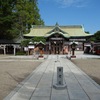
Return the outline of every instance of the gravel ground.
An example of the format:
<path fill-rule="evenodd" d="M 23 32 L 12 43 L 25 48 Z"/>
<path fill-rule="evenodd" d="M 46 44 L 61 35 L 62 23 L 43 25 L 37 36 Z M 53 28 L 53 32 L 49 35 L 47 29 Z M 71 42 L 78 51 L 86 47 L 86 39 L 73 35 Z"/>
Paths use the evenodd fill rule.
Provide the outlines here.
<path fill-rule="evenodd" d="M 96 82 L 100 85 L 100 59 L 72 59 L 72 62 L 75 64 L 82 70 L 87 74 Z"/>
<path fill-rule="evenodd" d="M 0 56 L 0 100 L 4 100 L 2 99 L 9 94 L 16 86 L 30 74 L 35 68 L 43 62 L 43 61 L 32 60 L 30 59 L 31 60 L 23 59 L 25 60 L 19 59 L 21 60 L 15 59 L 13 59 L 3 55 L 4 56 Z M 82 70 L 86 73 L 92 78 L 100 85 L 100 59 L 72 59 L 73 64 L 74 63 Z"/>
<path fill-rule="evenodd" d="M 30 74 L 34 69 L 42 63 L 42 61 L 25 60 L 19 60 L 11 59 L 7 60 L 9 59 L 4 59 L 3 57 L 3 60 L 0 56 L 0 100 L 4 100 L 2 99 L 9 94 L 16 86 Z"/>

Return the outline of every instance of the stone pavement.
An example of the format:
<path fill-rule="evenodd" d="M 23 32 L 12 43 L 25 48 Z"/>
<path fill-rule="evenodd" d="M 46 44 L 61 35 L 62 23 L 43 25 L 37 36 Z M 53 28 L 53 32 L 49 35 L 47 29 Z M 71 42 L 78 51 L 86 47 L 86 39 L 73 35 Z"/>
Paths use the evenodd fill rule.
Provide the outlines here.
<path fill-rule="evenodd" d="M 93 58 L 100 59 L 100 55 L 88 54 L 86 54 L 82 51 L 75 51 L 76 58 L 74 59 L 84 59 Z M 70 57 L 72 55 L 70 53 L 66 56 Z"/>
<path fill-rule="evenodd" d="M 100 100 L 100 86 L 97 84 L 88 76 L 83 72 L 75 65 L 69 60 L 65 58 L 67 57 L 63 55 L 49 55 L 47 59 L 32 72 L 27 78 L 12 91 L 4 100 Z M 57 76 L 57 67 L 59 67 L 59 66 L 63 67 L 64 75 L 64 82 L 66 83 L 67 87 L 64 89 L 59 90 L 54 88 L 53 89 L 53 84 L 55 84 L 57 79 L 56 74 Z"/>

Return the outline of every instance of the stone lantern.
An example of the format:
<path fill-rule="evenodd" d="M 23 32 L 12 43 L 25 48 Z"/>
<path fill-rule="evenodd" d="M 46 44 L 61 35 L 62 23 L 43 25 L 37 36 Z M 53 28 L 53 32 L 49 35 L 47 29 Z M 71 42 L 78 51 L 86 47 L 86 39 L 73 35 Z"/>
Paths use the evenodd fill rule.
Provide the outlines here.
<path fill-rule="evenodd" d="M 77 43 L 73 41 L 73 42 L 70 43 L 72 51 L 71 59 L 72 58 L 76 58 L 75 53 L 75 51 Z"/>

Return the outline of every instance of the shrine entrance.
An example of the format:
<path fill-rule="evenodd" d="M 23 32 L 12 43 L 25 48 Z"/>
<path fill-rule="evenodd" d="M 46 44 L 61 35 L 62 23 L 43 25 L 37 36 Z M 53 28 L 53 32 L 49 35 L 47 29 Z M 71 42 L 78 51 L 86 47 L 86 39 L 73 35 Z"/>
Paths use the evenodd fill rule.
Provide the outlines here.
<path fill-rule="evenodd" d="M 52 30 L 47 33 L 46 40 L 46 49 L 47 53 L 52 54 L 63 54 L 63 49 L 65 45 L 65 42 L 68 41 L 69 41 L 67 37 L 66 37 L 67 35 L 69 34 L 60 29 L 58 25 L 56 25 L 56 27 Z M 65 35 L 66 35 L 66 36 L 65 36 Z"/>
<path fill-rule="evenodd" d="M 61 54 L 62 52 L 63 44 L 63 40 L 51 40 L 50 42 L 51 48 L 50 52 L 52 53 L 50 54 Z"/>

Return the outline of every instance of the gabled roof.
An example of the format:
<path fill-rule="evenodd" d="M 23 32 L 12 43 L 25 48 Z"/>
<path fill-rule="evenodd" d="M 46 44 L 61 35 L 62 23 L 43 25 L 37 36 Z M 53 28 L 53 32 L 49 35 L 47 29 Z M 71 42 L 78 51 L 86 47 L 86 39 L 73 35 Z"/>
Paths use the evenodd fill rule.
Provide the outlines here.
<path fill-rule="evenodd" d="M 64 26 L 60 26 L 57 24 L 54 26 L 41 26 L 43 25 L 37 26 L 33 26 L 33 29 L 32 27 L 29 34 L 26 34 L 23 36 L 28 37 L 36 37 L 34 36 L 38 37 L 36 36 L 40 37 L 39 36 L 47 37 L 53 34 L 56 34 L 58 31 L 58 34 L 60 34 L 67 38 L 72 37 L 82 37 L 91 36 L 91 34 L 89 34 L 85 33 L 83 27 L 80 25 L 72 25 Z"/>
<path fill-rule="evenodd" d="M 68 34 L 68 33 L 64 31 L 60 28 L 58 24 L 56 24 L 54 28 L 52 30 L 47 33 L 47 34 L 51 34 L 53 32 L 60 32 L 64 34 Z"/>
<path fill-rule="evenodd" d="M 52 30 L 45 34 L 45 37 L 48 37 L 52 35 L 57 34 L 64 36 L 62 37 L 68 38 L 69 36 L 69 34 L 61 29 L 58 25 L 58 23 Z"/>
<path fill-rule="evenodd" d="M 63 34 L 62 32 L 56 31 L 57 32 L 53 32 L 49 34 L 45 34 L 47 35 L 44 37 L 49 37 L 55 34 L 58 34 L 66 38 L 69 38 L 68 34 Z"/>

